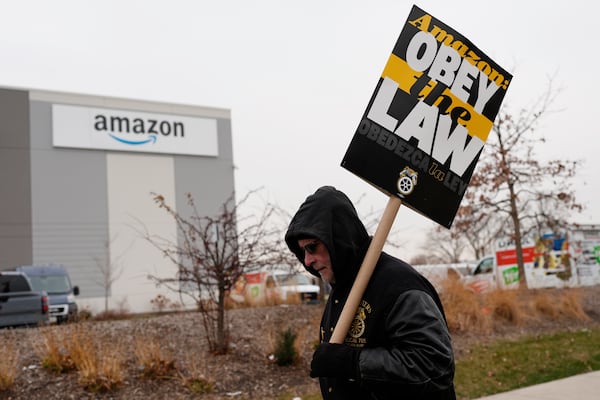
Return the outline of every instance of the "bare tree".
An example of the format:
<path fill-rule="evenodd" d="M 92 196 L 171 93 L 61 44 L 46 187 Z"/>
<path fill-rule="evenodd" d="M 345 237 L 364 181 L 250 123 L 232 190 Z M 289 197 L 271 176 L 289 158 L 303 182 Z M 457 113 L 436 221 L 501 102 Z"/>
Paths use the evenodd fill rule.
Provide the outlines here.
<path fill-rule="evenodd" d="M 366 198 L 366 193 L 362 193 L 353 203 L 354 204 L 360 219 L 363 223 L 368 232 L 373 233 L 375 232 L 381 220 L 384 210 L 383 208 L 363 207 L 363 203 Z M 401 229 L 393 227 L 386 239 L 385 244 L 390 247 L 396 250 L 399 250 L 405 247 L 405 243 L 400 238 Z"/>
<path fill-rule="evenodd" d="M 112 258 L 110 252 L 110 244 L 114 239 L 114 238 L 109 241 L 105 241 L 105 250 L 106 257 L 102 257 L 94 256 L 93 258 L 97 267 L 101 274 L 101 280 L 94 283 L 101 285 L 104 291 L 104 313 L 108 312 L 108 299 L 110 295 L 113 283 L 121 276 L 124 270 L 123 264 L 121 266 L 120 260 L 122 256 L 119 256 Z"/>
<path fill-rule="evenodd" d="M 548 89 L 530 108 L 522 110 L 515 115 L 509 112 L 506 106 L 501 109 L 493 128 L 470 185 L 475 192 L 475 200 L 485 215 L 504 215 L 510 223 L 512 235 L 516 248 L 521 286 L 526 287 L 526 283 L 521 242 L 527 233 L 542 216 L 537 206 L 543 201 L 552 201 L 556 209 L 566 211 L 581 210 L 581 206 L 576 202 L 574 193 L 571 188 L 571 180 L 575 175 L 578 162 L 561 159 L 543 161 L 538 158 L 535 152 L 545 141 L 544 137 L 537 132 L 537 127 L 542 117 L 547 113 L 557 94 L 550 83 Z"/>
<path fill-rule="evenodd" d="M 444 227 L 437 226 L 430 229 L 427 235 L 427 237 L 423 246 L 423 250 L 427 252 L 427 259 L 433 263 L 456 263 L 460 262 L 467 244 L 463 236 L 453 230 L 449 230 Z"/>
<path fill-rule="evenodd" d="M 283 240 L 282 231 L 274 221 L 278 211 L 277 207 L 270 205 L 263 206 L 257 213 L 252 212 L 243 217 L 240 209 L 254 192 L 250 192 L 236 205 L 233 194 L 223 205 L 219 212 L 213 216 L 199 215 L 192 194 L 187 194 L 187 201 L 192 213 L 187 216 L 172 208 L 161 194 L 153 194 L 153 201 L 173 218 L 177 226 L 178 238 L 174 240 L 144 232 L 143 236 L 177 266 L 178 271 L 177 276 L 167 277 L 149 276 L 157 283 L 183 295 L 190 296 L 197 304 L 201 315 L 210 349 L 216 353 L 227 353 L 229 332 L 225 323 L 225 302 L 227 294 L 244 273 L 259 269 L 261 266 L 288 263 L 288 251 L 283 251 L 281 244 Z"/>
<path fill-rule="evenodd" d="M 478 260 L 490 252 L 493 246 L 494 240 L 507 230 L 507 219 L 503 216 L 496 213 L 490 213 L 476 201 L 476 197 L 473 191 L 468 189 L 465 195 L 461 206 L 458 211 L 451 229 L 452 234 L 451 238 L 459 238 L 463 240 L 466 246 L 466 251 L 472 255 L 474 259 Z"/>
<path fill-rule="evenodd" d="M 506 219 L 498 218 L 496 213 L 486 213 L 484 209 L 473 203 L 473 192 L 467 192 L 461 206 L 458 210 L 451 228 L 447 229 L 440 226 L 436 226 L 430 229 L 422 245 L 422 252 L 412 259 L 413 264 L 458 263 L 468 259 L 479 260 L 489 252 L 495 239 L 506 229 Z"/>

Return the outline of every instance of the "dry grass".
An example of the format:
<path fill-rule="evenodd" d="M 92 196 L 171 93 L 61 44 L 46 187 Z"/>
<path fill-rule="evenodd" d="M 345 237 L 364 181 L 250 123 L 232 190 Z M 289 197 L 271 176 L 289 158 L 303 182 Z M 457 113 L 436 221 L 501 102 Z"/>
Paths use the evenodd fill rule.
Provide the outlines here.
<path fill-rule="evenodd" d="M 76 370 L 78 374 L 78 380 L 82 387 L 91 392 L 104 392 L 116 390 L 123 382 L 126 376 L 125 367 L 128 353 L 125 346 L 120 342 L 108 337 L 100 337 L 90 329 L 86 323 L 80 323 L 61 328 L 55 327 L 44 328 L 42 335 L 43 340 L 36 345 L 38 355 L 44 368 L 56 373 L 63 373 Z M 175 365 L 175 360 L 157 338 L 152 336 L 137 337 L 133 344 L 133 357 L 136 362 L 142 379 L 170 379 L 179 377 L 184 385 L 191 391 L 195 393 L 209 393 L 213 388 L 213 383 L 201 373 L 204 369 L 196 361 L 188 360 L 182 370 L 178 371 Z M 7 389 L 14 381 L 14 375 L 11 380 L 7 380 Z M 11 357 L 16 359 L 16 355 L 12 353 Z"/>
<path fill-rule="evenodd" d="M 41 363 L 43 367 L 53 372 L 60 373 L 67 372 L 75 369 L 75 365 L 71 356 L 68 352 L 66 346 L 66 341 L 62 334 L 54 327 L 48 327 L 44 328 L 40 328 L 42 335 L 42 341 L 35 344 L 36 351 L 41 360 Z"/>
<path fill-rule="evenodd" d="M 158 336 L 151 334 L 136 336 L 129 345 L 108 334 L 102 335 L 93 330 L 94 321 L 58 326 L 41 327 L 33 345 L 40 362 L 47 370 L 56 373 L 76 373 L 80 386 L 91 392 L 115 391 L 123 382 L 133 379 L 171 379 L 180 383 L 193 393 L 199 395 L 213 391 L 215 380 L 205 375 L 207 369 L 206 362 L 191 353 L 187 359 L 175 359 Z M 462 285 L 459 280 L 448 280 L 440 290 L 449 326 L 452 332 L 486 333 L 501 332 L 503 327 L 533 324 L 547 320 L 586 321 L 590 319 L 583 307 L 582 290 L 576 289 L 501 290 L 484 293 L 475 293 Z M 315 334 L 319 329 L 319 313 L 289 321 L 284 317 L 266 318 L 261 325 L 261 334 L 271 339 L 262 350 L 274 354 L 282 331 L 292 326 L 296 335 L 295 347 L 299 355 L 311 354 L 318 341 Z M 11 389 L 21 372 L 17 350 L 9 335 L 4 335 L 0 345 L 0 394 Z"/>
<path fill-rule="evenodd" d="M 578 288 L 571 288 L 567 289 L 563 289 L 558 292 L 553 292 L 551 295 L 543 290 L 531 291 L 528 295 L 529 300 L 532 311 L 537 314 L 539 318 L 546 318 L 554 320 L 561 319 L 567 319 L 581 321 L 589 321 L 590 317 L 585 312 L 582 305 L 583 304 L 582 291 Z"/>
<path fill-rule="evenodd" d="M 55 327 L 44 328 L 42 335 L 43 339 L 41 343 L 36 344 L 36 350 L 44 368 L 56 373 L 63 373 L 77 370 L 80 384 L 90 392 L 102 392 L 116 389 L 124 380 L 124 358 L 122 349 L 119 343 L 107 338 L 99 337 L 90 330 L 86 324 L 80 323 L 59 329 Z"/>
<path fill-rule="evenodd" d="M 560 310 L 556 307 L 556 303 L 547 292 L 539 291 L 532 297 L 530 302 L 530 306 L 533 312 L 541 316 L 552 320 L 556 320 L 560 315 Z"/>
<path fill-rule="evenodd" d="M 106 321 L 123 319 L 127 319 L 132 317 L 132 315 L 129 311 L 125 310 L 106 310 L 108 311 L 103 311 L 93 316 L 94 321 Z"/>
<path fill-rule="evenodd" d="M 86 390 L 93 392 L 101 392 L 112 391 L 118 388 L 123 382 L 125 374 L 124 367 L 124 359 L 122 354 L 122 350 L 119 345 L 115 346 L 104 346 L 102 353 L 99 352 L 89 353 L 83 358 L 78 366 L 79 382 Z"/>
<path fill-rule="evenodd" d="M 79 383 L 87 390 L 93 392 L 101 392 L 112 391 L 116 389 L 123 383 L 125 375 L 125 359 L 123 350 L 123 346 L 120 342 L 97 336 L 88 331 L 80 329 L 79 331 L 75 330 L 71 344 L 69 347 L 79 376 Z"/>
<path fill-rule="evenodd" d="M 0 340 L 0 347 L 2 350 L 2 356 L 0 356 L 0 393 L 8 390 L 12 387 L 19 372 L 19 353 L 15 344 L 16 339 L 13 334 L 4 340 Z"/>
<path fill-rule="evenodd" d="M 589 321 L 590 317 L 586 313 L 583 308 L 582 303 L 582 293 L 580 289 L 569 289 L 561 293 L 560 300 L 560 313 L 565 317 L 570 319 L 579 320 Z"/>
<path fill-rule="evenodd" d="M 194 394 L 202 394 L 211 393 L 214 389 L 214 380 L 206 376 L 204 371 L 208 370 L 207 369 L 206 365 L 202 365 L 202 360 L 195 355 L 187 353 L 186 359 L 180 363 L 181 367 L 179 370 L 179 377 L 184 386 Z"/>
<path fill-rule="evenodd" d="M 297 336 L 298 350 L 299 354 L 303 354 L 307 349 L 304 348 L 308 342 L 309 349 L 307 350 L 311 353 L 315 350 L 319 343 L 319 338 L 315 334 L 315 332 L 319 332 L 321 316 L 317 314 L 315 314 L 304 323 L 298 324 L 297 329 Z"/>
<path fill-rule="evenodd" d="M 70 325 L 67 330 L 68 340 L 64 340 L 64 345 L 67 352 L 70 356 L 76 369 L 80 369 L 81 366 L 90 362 L 86 359 L 90 358 L 90 354 L 96 352 L 99 346 L 96 345 L 95 342 L 102 343 L 107 341 L 90 332 L 87 324 L 78 324 L 76 325 Z"/>
<path fill-rule="evenodd" d="M 502 324 L 505 323 L 518 326 L 523 324 L 527 314 L 527 303 L 523 303 L 520 299 L 520 292 L 517 290 L 494 290 L 484 294 L 484 298 L 483 300 L 492 317 L 494 322 Z"/>
<path fill-rule="evenodd" d="M 449 328 L 453 332 L 464 332 L 468 331 L 487 332 L 491 329 L 491 322 L 488 309 L 484 305 L 480 296 L 468 289 L 459 280 L 451 279 L 447 279 L 443 284 L 440 296 L 443 303 Z"/>
<path fill-rule="evenodd" d="M 162 346 L 157 337 L 148 336 L 135 338 L 134 349 L 135 358 L 140 368 L 142 377 L 150 379 L 169 379 L 173 377 L 176 371 L 175 365 L 175 361 L 171 355 L 167 351 L 165 346 Z"/>
<path fill-rule="evenodd" d="M 127 305 L 126 299 L 124 299 L 118 303 L 115 309 L 108 309 L 101 312 L 95 315 L 93 319 L 97 321 L 112 320 L 124 319 L 131 318 L 132 315 Z"/>
<path fill-rule="evenodd" d="M 449 327 L 452 332 L 467 332 L 488 333 L 496 328 L 508 325 L 515 326 L 521 326 L 527 323 L 548 319 L 555 320 L 560 318 L 578 321 L 587 321 L 591 319 L 583 309 L 581 291 L 576 288 L 550 289 L 552 292 L 543 289 L 533 290 L 504 290 L 498 289 L 483 293 L 476 293 L 466 287 L 459 280 L 446 280 L 442 286 L 441 297 L 445 309 Z"/>

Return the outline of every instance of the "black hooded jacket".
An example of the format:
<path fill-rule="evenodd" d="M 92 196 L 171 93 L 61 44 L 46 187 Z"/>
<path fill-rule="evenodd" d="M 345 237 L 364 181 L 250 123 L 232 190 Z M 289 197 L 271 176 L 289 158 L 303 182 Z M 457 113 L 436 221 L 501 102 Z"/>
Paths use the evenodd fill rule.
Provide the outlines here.
<path fill-rule="evenodd" d="M 379 258 L 344 344 L 360 349 L 357 380 L 320 378 L 321 391 L 324 399 L 357 400 L 382 399 L 455 399 L 453 383 L 454 369 L 453 352 L 442 305 L 437 293 L 431 284 L 408 264 L 383 252 Z M 307 198 L 291 221 L 285 239 L 288 246 L 303 264 L 304 258 L 303 250 L 298 246 L 298 240 L 304 238 L 317 238 L 327 247 L 336 281 L 325 308 L 321 323 L 320 341 L 325 342 L 329 341 L 371 240 L 353 205 L 346 195 L 332 187 L 325 185 Z M 305 265 L 306 269 L 314 275 L 320 275 L 310 267 Z"/>

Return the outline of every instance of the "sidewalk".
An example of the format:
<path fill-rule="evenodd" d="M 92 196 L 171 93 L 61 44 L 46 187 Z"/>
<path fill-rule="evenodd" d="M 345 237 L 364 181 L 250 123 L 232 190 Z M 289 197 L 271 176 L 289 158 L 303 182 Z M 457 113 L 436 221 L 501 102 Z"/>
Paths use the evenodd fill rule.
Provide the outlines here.
<path fill-rule="evenodd" d="M 592 372 L 532 386 L 481 398 L 477 400 L 562 400 L 566 399 L 581 400 L 595 400 L 600 399 L 600 370 Z"/>

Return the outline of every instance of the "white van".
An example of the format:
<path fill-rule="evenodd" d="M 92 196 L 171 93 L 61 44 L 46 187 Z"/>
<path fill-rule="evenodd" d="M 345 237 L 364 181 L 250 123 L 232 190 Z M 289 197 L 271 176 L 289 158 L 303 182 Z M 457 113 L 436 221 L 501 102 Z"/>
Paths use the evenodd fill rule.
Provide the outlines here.
<path fill-rule="evenodd" d="M 315 283 L 312 277 L 305 273 L 293 272 L 281 270 L 276 270 L 267 273 L 265 284 L 267 291 L 271 291 L 279 295 L 282 300 L 290 301 L 299 300 L 304 303 L 313 302 L 317 302 L 320 289 Z"/>
<path fill-rule="evenodd" d="M 246 273 L 235 286 L 230 294 L 231 299 L 238 303 L 247 303 L 250 305 L 269 305 L 287 303 L 314 303 L 318 302 L 320 288 L 315 281 L 316 279 L 307 273 L 294 271 L 287 269 L 271 269 L 256 272 Z"/>

